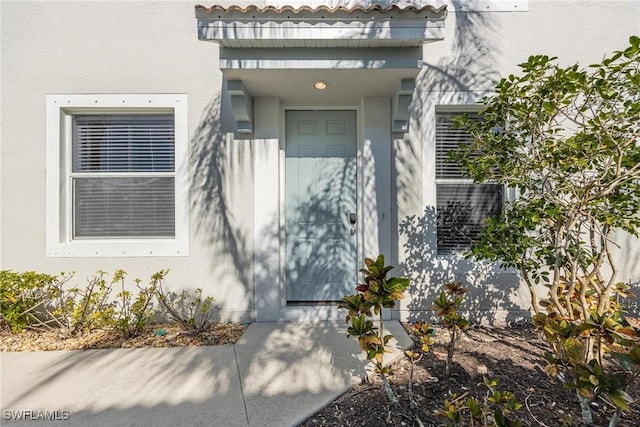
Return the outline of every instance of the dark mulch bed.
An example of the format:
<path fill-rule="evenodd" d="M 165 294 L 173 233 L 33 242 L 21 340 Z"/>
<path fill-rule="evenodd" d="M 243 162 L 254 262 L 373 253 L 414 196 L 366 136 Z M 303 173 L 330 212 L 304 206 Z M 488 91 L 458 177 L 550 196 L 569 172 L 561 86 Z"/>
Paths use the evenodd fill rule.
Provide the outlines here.
<path fill-rule="evenodd" d="M 409 404 L 409 376 L 411 364 L 406 358 L 393 364 L 392 386 L 401 403 L 398 407 L 391 407 L 379 382 L 375 380 L 355 387 L 306 421 L 300 426 L 435 426 L 446 425 L 446 420 L 435 415 L 435 411 L 443 408 L 443 402 L 452 394 L 481 397 L 486 394 L 486 387 L 477 385 L 486 377 L 498 381 L 498 389 L 514 392 L 522 407 L 516 414 L 524 426 L 582 426 L 580 411 L 575 392 L 568 390 L 558 381 L 547 376 L 544 371 L 546 363 L 543 357 L 546 345 L 529 325 L 508 328 L 474 327 L 467 330 L 457 344 L 451 376 L 447 380 L 445 373 L 447 331 L 437 330 L 436 345 L 415 366 L 413 376 L 413 394 L 417 407 L 411 408 Z M 593 404 L 596 426 L 607 426 L 613 406 L 602 398 Z M 636 404 L 629 413 L 625 414 L 618 425 L 625 427 L 640 427 L 640 407 Z M 631 393 L 640 402 L 640 390 L 636 389 Z"/>

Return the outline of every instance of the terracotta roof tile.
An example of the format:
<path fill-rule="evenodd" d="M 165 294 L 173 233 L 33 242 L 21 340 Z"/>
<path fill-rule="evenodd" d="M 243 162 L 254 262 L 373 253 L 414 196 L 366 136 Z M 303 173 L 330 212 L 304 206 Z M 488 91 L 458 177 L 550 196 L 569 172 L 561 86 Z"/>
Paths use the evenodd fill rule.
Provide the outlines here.
<path fill-rule="evenodd" d="M 367 7 L 360 6 L 350 7 L 339 6 L 335 7 L 323 6 L 314 7 L 306 6 L 295 7 L 291 6 L 270 6 L 260 7 L 255 5 L 243 6 L 234 5 L 226 7 L 219 5 L 215 5 L 208 7 L 202 5 L 198 5 L 194 7 L 198 12 L 211 13 L 227 13 L 231 12 L 246 13 L 277 13 L 275 14 L 289 13 L 298 14 L 302 12 L 311 13 L 365 13 L 376 12 L 380 13 L 411 12 L 420 13 L 424 12 L 439 13 L 445 10 L 447 6 L 443 5 L 439 7 L 429 5 L 418 8 L 413 6 L 400 7 L 396 5 L 385 7 L 379 5 L 375 5 Z"/>

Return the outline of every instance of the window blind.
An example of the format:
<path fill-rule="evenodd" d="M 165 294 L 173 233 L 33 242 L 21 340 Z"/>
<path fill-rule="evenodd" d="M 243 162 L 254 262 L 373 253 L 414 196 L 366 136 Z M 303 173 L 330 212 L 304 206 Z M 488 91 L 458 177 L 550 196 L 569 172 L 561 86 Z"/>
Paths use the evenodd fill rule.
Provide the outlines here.
<path fill-rule="evenodd" d="M 173 115 L 75 115 L 74 120 L 73 149 L 73 172 L 171 172 L 175 170 L 174 159 L 174 120 Z"/>
<path fill-rule="evenodd" d="M 438 112 L 436 115 L 436 179 L 458 179 L 466 177 L 458 163 L 450 158 L 448 152 L 457 150 L 461 144 L 471 144 L 471 136 L 462 128 L 453 128 L 454 118 L 461 115 L 461 113 L 446 113 Z M 478 114 L 468 113 L 469 117 L 474 120 L 479 120 Z"/>
<path fill-rule="evenodd" d="M 76 115 L 73 119 L 73 152 L 72 175 L 73 209 L 72 221 L 73 238 L 170 238 L 175 236 L 175 152 L 174 119 L 172 114 L 116 115 Z"/>
<path fill-rule="evenodd" d="M 174 177 L 162 178 L 145 177 L 141 178 L 87 178 L 74 180 L 74 238 L 156 237 L 155 238 L 175 236 L 174 189 Z"/>

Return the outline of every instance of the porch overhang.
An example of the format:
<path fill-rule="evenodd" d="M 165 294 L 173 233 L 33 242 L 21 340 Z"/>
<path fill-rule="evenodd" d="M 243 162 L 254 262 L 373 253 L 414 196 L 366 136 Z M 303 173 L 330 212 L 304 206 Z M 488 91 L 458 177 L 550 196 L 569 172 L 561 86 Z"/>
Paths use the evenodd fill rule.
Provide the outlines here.
<path fill-rule="evenodd" d="M 426 42 L 444 39 L 444 20 L 446 16 L 446 6 L 401 7 L 397 6 L 384 7 L 377 5 L 369 7 L 335 7 L 321 6 L 314 8 L 303 6 L 296 8 L 289 6 L 278 7 L 238 6 L 225 7 L 217 5 L 206 7 L 199 5 L 195 7 L 198 23 L 198 36 L 200 40 L 213 41 L 227 48 L 324 48 L 417 47 Z"/>
<path fill-rule="evenodd" d="M 239 132 L 251 133 L 253 128 L 249 112 L 253 97 L 276 97 L 289 104 L 339 104 L 350 103 L 368 96 L 383 96 L 391 98 L 393 103 L 393 132 L 405 132 L 408 128 L 408 108 L 415 85 L 414 81 L 422 68 L 423 44 L 444 39 L 444 24 L 447 13 L 446 6 L 380 6 L 360 7 L 258 6 L 199 6 L 195 8 L 199 40 L 214 42 L 220 44 L 220 66 L 231 94 Z M 327 90 L 314 90 L 313 83 L 320 80 L 328 83 Z"/>

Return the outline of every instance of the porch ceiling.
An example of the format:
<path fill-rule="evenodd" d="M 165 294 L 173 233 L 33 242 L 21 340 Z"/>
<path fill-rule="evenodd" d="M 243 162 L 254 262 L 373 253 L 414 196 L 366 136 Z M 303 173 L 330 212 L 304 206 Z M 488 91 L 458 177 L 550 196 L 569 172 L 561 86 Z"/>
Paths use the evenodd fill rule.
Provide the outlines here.
<path fill-rule="evenodd" d="M 415 78 L 419 72 L 417 68 L 411 71 L 394 69 L 380 70 L 288 70 L 284 72 L 280 70 L 227 70 L 224 74 L 228 80 L 241 80 L 249 93 L 254 97 L 276 97 L 289 104 L 310 105 L 347 104 L 357 104 L 361 98 L 368 96 L 380 96 L 391 97 L 395 95 L 399 89 L 401 80 Z M 324 90 L 315 90 L 312 84 L 317 81 L 323 81 L 328 83 L 328 87 Z"/>

